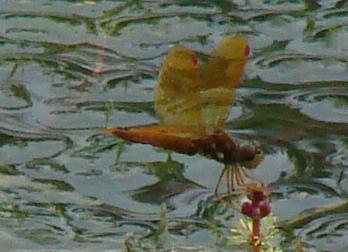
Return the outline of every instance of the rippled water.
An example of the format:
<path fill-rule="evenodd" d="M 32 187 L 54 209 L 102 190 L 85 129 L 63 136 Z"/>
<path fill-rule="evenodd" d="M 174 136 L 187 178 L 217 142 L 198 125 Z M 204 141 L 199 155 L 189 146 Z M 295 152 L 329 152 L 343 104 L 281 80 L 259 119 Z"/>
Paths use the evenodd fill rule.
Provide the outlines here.
<path fill-rule="evenodd" d="M 297 221 L 309 209 L 324 209 L 347 202 L 348 130 L 348 4 L 346 0 L 237 1 L 106 1 L 0 0 L 0 247 L 5 251 L 12 249 L 69 249 L 93 251 L 131 247 L 138 251 L 167 249 L 177 247 L 184 251 L 203 251 L 230 250 L 223 240 L 236 217 L 238 202 L 232 206 L 215 202 L 211 195 L 222 166 L 201 156 L 188 156 L 167 152 L 150 146 L 126 143 L 99 130 L 103 127 L 114 125 L 133 125 L 154 122 L 153 91 L 161 61 L 169 47 L 179 42 L 205 54 L 224 34 L 234 31 L 247 33 L 254 52 L 247 66 L 243 84 L 237 91 L 237 99 L 225 128 L 240 141 L 257 141 L 262 147 L 266 157 L 252 175 L 271 185 L 273 213 L 288 230 L 280 235 L 279 241 L 285 252 L 294 248 L 296 239 L 300 240 L 303 247 L 317 251 L 345 251 L 348 247 L 348 223 L 346 207 L 336 211 L 325 211 L 303 221 Z M 167 205 L 167 230 L 158 236 L 160 206 L 164 201 Z"/>

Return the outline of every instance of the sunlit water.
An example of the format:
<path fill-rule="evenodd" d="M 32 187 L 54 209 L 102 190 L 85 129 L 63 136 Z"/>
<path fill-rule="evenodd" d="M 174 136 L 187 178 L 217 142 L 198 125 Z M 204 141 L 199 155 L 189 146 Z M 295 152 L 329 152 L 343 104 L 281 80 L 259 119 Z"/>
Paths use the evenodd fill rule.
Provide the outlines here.
<path fill-rule="evenodd" d="M 126 143 L 101 131 L 102 127 L 116 125 L 134 125 L 155 122 L 153 103 L 154 88 L 160 64 L 168 48 L 179 42 L 202 53 L 208 53 L 216 42 L 225 34 L 236 31 L 247 34 L 254 50 L 247 66 L 243 83 L 237 91 L 237 98 L 225 129 L 242 142 L 257 141 L 261 146 L 266 158 L 252 175 L 271 185 L 273 214 L 281 221 L 293 220 L 306 210 L 341 203 L 347 199 L 348 163 L 348 73 L 347 69 L 348 49 L 348 6 L 345 0 L 245 1 L 98 1 L 0 0 L 0 251 L 15 249 L 63 249 L 89 251 L 125 248 L 125 244 L 139 251 L 167 249 L 173 247 L 231 251 L 222 238 L 227 235 L 236 216 L 239 202 L 227 206 L 213 200 L 212 193 L 222 165 L 200 156 L 188 156 L 172 153 L 169 160 L 167 152 L 150 146 Z M 293 227 L 278 237 L 284 251 L 294 249 L 297 236 L 303 247 L 317 251 L 343 251 L 347 250 L 348 226 L 347 212 L 329 213 Z M 161 202 L 167 204 L 167 231 L 158 235 Z"/>

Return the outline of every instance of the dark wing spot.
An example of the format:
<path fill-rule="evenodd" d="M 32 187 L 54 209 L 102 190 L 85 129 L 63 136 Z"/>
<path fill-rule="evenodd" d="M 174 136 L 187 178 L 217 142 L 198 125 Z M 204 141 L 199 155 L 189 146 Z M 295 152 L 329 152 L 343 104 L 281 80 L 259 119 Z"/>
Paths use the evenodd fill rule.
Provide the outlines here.
<path fill-rule="evenodd" d="M 244 56 L 247 56 L 245 57 L 249 56 L 250 52 L 250 47 L 247 45 L 244 50 Z"/>

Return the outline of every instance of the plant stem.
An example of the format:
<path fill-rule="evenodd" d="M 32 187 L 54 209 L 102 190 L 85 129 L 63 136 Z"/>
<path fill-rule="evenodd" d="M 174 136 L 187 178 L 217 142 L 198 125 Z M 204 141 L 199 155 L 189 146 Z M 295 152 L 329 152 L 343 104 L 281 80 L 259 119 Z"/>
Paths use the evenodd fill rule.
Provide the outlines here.
<path fill-rule="evenodd" d="M 253 248 L 253 252 L 261 252 L 260 232 L 260 225 L 261 225 L 259 216 L 254 216 L 252 220 L 252 232 Z"/>

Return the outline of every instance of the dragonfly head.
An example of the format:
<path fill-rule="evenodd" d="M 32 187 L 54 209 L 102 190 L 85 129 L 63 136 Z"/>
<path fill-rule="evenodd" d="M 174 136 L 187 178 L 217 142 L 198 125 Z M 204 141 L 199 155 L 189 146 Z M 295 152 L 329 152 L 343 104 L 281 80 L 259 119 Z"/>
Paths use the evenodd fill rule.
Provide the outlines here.
<path fill-rule="evenodd" d="M 255 169 L 262 161 L 264 157 L 262 152 L 259 146 L 253 145 L 255 146 L 250 146 L 240 147 L 242 148 L 247 160 L 246 159 L 243 163 L 242 161 L 243 168 L 244 167 L 250 170 L 253 169 Z"/>

